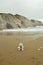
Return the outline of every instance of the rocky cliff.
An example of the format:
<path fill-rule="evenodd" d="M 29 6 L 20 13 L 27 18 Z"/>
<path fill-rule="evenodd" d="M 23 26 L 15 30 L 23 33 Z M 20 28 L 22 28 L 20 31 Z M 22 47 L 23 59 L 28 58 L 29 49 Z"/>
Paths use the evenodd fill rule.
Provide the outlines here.
<path fill-rule="evenodd" d="M 17 14 L 15 15 L 8 13 L 9 14 L 4 13 L 0 13 L 0 30 L 4 29 L 8 29 L 19 28 L 24 28 L 36 26 L 43 26 L 42 22 L 41 21 L 33 20 L 34 19 L 29 20 L 29 19 L 23 16 Z"/>

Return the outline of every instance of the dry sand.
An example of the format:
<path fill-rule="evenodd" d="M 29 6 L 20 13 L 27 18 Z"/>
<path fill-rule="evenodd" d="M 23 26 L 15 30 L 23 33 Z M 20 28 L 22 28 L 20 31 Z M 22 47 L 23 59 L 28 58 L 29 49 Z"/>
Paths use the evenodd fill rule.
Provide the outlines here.
<path fill-rule="evenodd" d="M 43 65 L 43 35 L 42 37 L 43 34 L 38 34 L 40 35 L 36 34 L 32 35 L 27 34 L 23 35 L 25 34 L 17 34 L 13 35 L 0 35 L 0 65 Z M 22 52 L 23 51 L 18 51 L 17 46 L 18 48 L 18 44 L 21 42 L 23 42 L 24 46 L 24 51 Z"/>

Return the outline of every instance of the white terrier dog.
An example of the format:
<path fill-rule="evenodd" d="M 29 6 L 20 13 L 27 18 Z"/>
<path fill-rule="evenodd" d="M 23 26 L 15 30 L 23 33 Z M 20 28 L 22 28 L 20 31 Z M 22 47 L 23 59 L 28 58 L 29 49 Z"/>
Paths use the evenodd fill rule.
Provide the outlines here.
<path fill-rule="evenodd" d="M 18 49 L 19 51 L 23 51 L 24 49 L 23 43 L 19 43 Z"/>

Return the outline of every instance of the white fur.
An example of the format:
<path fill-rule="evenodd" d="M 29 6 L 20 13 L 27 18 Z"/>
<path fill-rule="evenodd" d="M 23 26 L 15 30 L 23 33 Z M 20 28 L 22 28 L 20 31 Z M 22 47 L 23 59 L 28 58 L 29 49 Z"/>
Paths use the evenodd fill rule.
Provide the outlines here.
<path fill-rule="evenodd" d="M 19 43 L 18 49 L 20 52 L 20 46 L 22 46 L 22 52 L 24 49 L 23 43 Z"/>

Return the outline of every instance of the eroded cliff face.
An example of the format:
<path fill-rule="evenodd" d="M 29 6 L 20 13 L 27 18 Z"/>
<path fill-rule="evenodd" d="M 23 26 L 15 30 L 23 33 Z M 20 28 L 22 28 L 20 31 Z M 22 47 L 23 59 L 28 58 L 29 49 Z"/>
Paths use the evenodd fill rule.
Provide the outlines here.
<path fill-rule="evenodd" d="M 4 13 L 0 13 L 0 30 L 5 29 L 9 29 L 20 28 L 24 28 L 36 26 L 43 26 L 43 23 L 40 21 L 34 20 L 32 19 L 30 20 L 23 16 L 19 15 L 18 14 L 14 15 L 7 13 L 9 14 Z"/>

